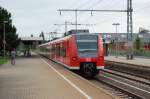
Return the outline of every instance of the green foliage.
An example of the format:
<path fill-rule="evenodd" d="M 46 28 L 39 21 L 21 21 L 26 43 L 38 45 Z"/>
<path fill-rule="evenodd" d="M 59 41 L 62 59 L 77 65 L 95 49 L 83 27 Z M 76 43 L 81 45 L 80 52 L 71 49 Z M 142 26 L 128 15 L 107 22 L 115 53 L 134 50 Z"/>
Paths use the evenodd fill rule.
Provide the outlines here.
<path fill-rule="evenodd" d="M 4 64 L 4 63 L 8 62 L 8 58 L 5 58 L 5 59 L 1 57 L 0 58 L 0 65 Z"/>
<path fill-rule="evenodd" d="M 0 50 L 3 49 L 3 45 L 4 35 L 4 21 L 7 21 L 7 23 L 5 23 L 5 28 L 6 42 L 6 50 L 8 51 L 12 50 L 12 49 L 17 47 L 20 41 L 20 39 L 18 39 L 18 35 L 16 33 L 17 30 L 15 26 L 13 25 L 12 24 L 11 13 L 10 13 L 5 9 L 0 6 Z"/>
<path fill-rule="evenodd" d="M 136 40 L 135 41 L 135 49 L 138 50 L 142 50 L 140 49 L 144 47 L 142 47 L 143 45 L 141 39 L 137 36 Z"/>

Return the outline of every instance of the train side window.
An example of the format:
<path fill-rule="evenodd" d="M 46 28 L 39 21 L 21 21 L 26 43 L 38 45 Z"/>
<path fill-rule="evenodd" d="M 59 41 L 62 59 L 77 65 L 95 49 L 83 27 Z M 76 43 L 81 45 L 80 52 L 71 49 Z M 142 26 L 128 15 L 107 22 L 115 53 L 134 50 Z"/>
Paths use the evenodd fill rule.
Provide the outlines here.
<path fill-rule="evenodd" d="M 54 53 L 54 45 L 52 45 L 52 51 L 51 49 L 53 55 Z"/>
<path fill-rule="evenodd" d="M 59 56 L 60 56 L 60 44 L 57 44 L 56 47 L 56 55 Z"/>
<path fill-rule="evenodd" d="M 62 51 L 63 53 L 63 55 L 61 56 L 66 57 L 66 47 L 64 47 Z"/>
<path fill-rule="evenodd" d="M 57 56 L 58 54 L 58 45 L 56 43 L 55 48 L 55 52 Z"/>
<path fill-rule="evenodd" d="M 61 50 L 60 45 L 59 43 L 58 50 L 58 55 L 61 56 Z"/>
<path fill-rule="evenodd" d="M 66 57 L 66 45 L 64 41 L 63 46 L 63 50 L 62 48 L 63 55 L 61 56 Z"/>
<path fill-rule="evenodd" d="M 55 49 L 53 50 L 55 55 L 56 55 L 56 45 L 55 44 L 53 48 Z"/>
<path fill-rule="evenodd" d="M 62 56 L 62 44 L 60 44 L 60 46 L 59 55 Z"/>
<path fill-rule="evenodd" d="M 62 43 L 60 45 L 60 56 L 65 57 L 66 57 L 66 50 L 65 45 L 66 44 Z"/>

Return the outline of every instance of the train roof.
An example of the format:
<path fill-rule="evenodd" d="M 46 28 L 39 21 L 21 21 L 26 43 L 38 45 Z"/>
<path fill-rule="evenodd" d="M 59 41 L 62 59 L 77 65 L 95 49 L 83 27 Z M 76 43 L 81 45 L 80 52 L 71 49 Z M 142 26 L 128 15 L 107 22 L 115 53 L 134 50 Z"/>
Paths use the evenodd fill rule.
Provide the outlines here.
<path fill-rule="evenodd" d="M 88 34 L 82 33 L 78 33 L 80 34 L 72 34 L 58 39 L 51 41 L 48 42 L 40 45 L 38 46 L 42 46 L 47 45 L 51 43 L 60 42 L 68 39 L 74 35 L 79 35 L 77 36 L 82 35 L 100 35 L 98 34 L 94 34 L 90 33 Z"/>

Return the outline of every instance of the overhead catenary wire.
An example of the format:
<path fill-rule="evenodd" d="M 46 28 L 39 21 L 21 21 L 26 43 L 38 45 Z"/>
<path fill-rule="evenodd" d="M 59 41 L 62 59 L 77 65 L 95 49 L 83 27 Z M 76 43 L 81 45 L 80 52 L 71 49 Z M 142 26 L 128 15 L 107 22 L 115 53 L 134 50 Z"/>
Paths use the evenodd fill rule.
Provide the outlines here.
<path fill-rule="evenodd" d="M 99 5 L 99 2 L 101 2 L 101 5 L 103 0 L 99 0 L 96 2 L 91 3 L 91 1 L 89 0 L 83 4 L 83 6 L 81 5 L 77 7 L 81 7 L 82 6 L 82 8 L 85 7 L 85 5 L 88 5 L 88 2 L 90 2 L 91 5 L 90 5 L 90 7 L 87 8 L 91 8 L 91 7 L 95 6 L 95 3 L 96 5 Z M 81 15 L 82 14 L 83 15 L 83 12 L 81 13 L 78 12 Z M 74 18 L 73 16 L 71 19 Z M 76 8 L 76 9 L 79 9 L 79 8 Z M 91 12 L 91 15 L 92 15 L 92 12 Z M 109 0 L 109 1 L 111 1 Z M 106 1 L 105 2 L 106 2 Z M 107 2 L 108 3 L 108 2 Z M 110 2 L 109 3 L 110 3 Z M 87 4 L 86 4 L 87 3 Z M 103 5 L 104 5 L 104 4 Z M 70 16 L 70 15 L 69 15 Z"/>
<path fill-rule="evenodd" d="M 95 2 L 91 3 L 93 1 L 89 0 L 83 3 L 77 7 L 74 8 L 77 9 L 82 8 L 90 4 L 92 4 L 91 7 L 93 5 L 94 7 Z M 79 12 L 81 13 L 77 12 L 81 15 L 79 16 L 83 15 L 84 12 Z M 69 20 L 73 20 L 74 17 L 70 18 L 72 19 L 67 19 Z M 99 2 L 104 0 L 98 0 L 97 5 L 98 3 Z M 75 5 L 73 2 L 73 7 Z M 69 15 L 68 15 L 69 17 L 71 16 Z M 89 4 L 89 2 L 90 2 L 90 3 Z M 71 7 L 72 9 L 72 6 Z M 70 7 L 69 6 L 69 8 L 70 8 Z M 66 17 L 67 17 L 67 16 L 66 15 Z M 66 20 L 66 19 L 65 18 L 65 20 Z"/>
<path fill-rule="evenodd" d="M 123 23 L 121 24 L 127 24 L 125 23 L 126 19 L 123 19 L 126 17 L 125 14 L 115 15 L 110 16 L 110 14 L 107 15 L 107 14 L 100 13 L 99 15 L 101 16 L 99 18 L 96 14 L 98 13 L 94 12 L 96 13 L 91 13 L 95 16 L 91 17 L 90 13 L 82 14 L 82 13 L 79 15 L 80 19 L 79 17 L 79 22 L 84 23 L 91 22 L 95 24 L 96 22 L 96 27 L 105 24 L 103 23 L 110 25 L 110 20 L 114 21 L 112 20 L 116 21 L 117 19 L 120 20 L 122 19 L 121 23 L 122 21 Z M 122 5 L 124 6 L 122 7 L 126 7 L 126 0 L 121 0 L 123 1 L 117 0 L 105 0 L 105 4 L 104 2 L 99 3 L 101 4 L 97 3 L 94 7 L 94 4 L 92 8 L 92 5 L 93 4 L 97 1 L 94 1 L 93 3 L 93 0 L 92 1 L 92 4 L 91 3 L 91 2 L 89 2 L 90 4 L 87 4 L 88 6 L 84 6 L 85 5 L 86 5 L 86 3 L 84 4 L 83 2 L 80 6 L 79 4 L 79 8 L 81 6 L 83 8 L 87 7 L 91 9 L 96 8 L 96 9 L 100 9 L 103 8 L 103 7 L 116 9 L 116 8 L 120 7 L 119 5 L 123 6 Z M 138 6 L 138 9 L 135 5 L 133 13 L 136 14 L 140 13 L 144 10 L 142 9 L 148 9 L 149 7 L 148 2 L 146 6 L 142 7 L 142 6 L 142 3 L 138 5 L 141 5 L 141 6 Z M 138 20 L 139 19 L 135 19 L 133 20 L 134 22 Z M 142 16 L 144 15 L 140 15 L 140 17 Z M 72 20 L 74 17 L 73 15 Z M 77 7 L 76 7 L 76 8 L 80 9 Z M 84 16 L 85 14 L 86 16 L 86 17 Z M 136 24 L 138 24 L 137 21 Z M 87 0 L 88 3 L 88 1 L 90 0 Z M 134 7 L 134 2 L 133 5 Z M 95 20 L 97 21 L 92 21 Z M 104 0 L 100 0 L 102 1 Z M 88 18 L 87 16 L 88 14 Z M 70 14 L 69 15 L 70 17 Z M 84 17 L 81 17 L 82 16 Z M 83 6 L 82 5 L 83 4 Z"/>
<path fill-rule="evenodd" d="M 100 8 L 97 8 L 97 9 L 102 9 L 102 7 L 107 7 L 107 6 L 110 8 L 114 7 L 116 5 L 116 2 L 114 2 L 114 0 L 107 0 L 107 2 L 105 1 L 105 4 L 101 4 L 104 3 L 104 1 L 103 0 L 99 0 L 98 2 L 93 3 L 93 5 L 90 6 L 88 9 L 92 9 L 92 8 L 95 8 L 96 5 L 100 5 Z M 88 18 L 86 17 L 86 18 L 84 18 L 82 21 L 84 22 L 85 21 L 85 22 L 89 22 L 91 18 L 89 13 L 89 15 Z M 91 12 L 91 15 L 93 15 L 93 12 Z M 100 18 L 102 15 L 104 16 L 104 14 L 101 14 Z M 101 3 L 99 4 L 100 1 Z M 108 6 L 107 4 L 109 4 Z M 82 19 L 82 16 L 81 19 Z M 120 4 L 120 2 L 119 3 Z M 95 4 L 97 4 L 95 5 Z M 106 16 L 106 17 L 108 17 Z M 116 0 L 115 0 L 116 1 Z M 102 2 L 103 1 L 103 2 Z M 118 3 L 117 4 L 118 4 Z M 86 12 L 85 13 L 86 13 Z M 82 14 L 83 15 L 83 14 Z M 81 16 L 81 15 L 80 16 Z"/>
<path fill-rule="evenodd" d="M 93 0 L 92 1 L 90 0 L 86 0 L 86 1 L 81 3 L 81 1 L 80 4 L 80 5 L 77 4 L 79 3 L 79 2 L 75 1 L 72 5 L 67 8 L 80 9 L 81 9 L 81 8 L 86 6 L 90 4 Z M 73 20 L 75 18 L 73 17 L 72 16 L 70 20 Z M 70 14 L 69 14 L 65 17 L 69 17 L 68 16 L 70 17 Z M 74 5 L 78 5 L 79 6 L 76 6 Z M 90 3 L 89 4 L 89 2 L 90 2 Z M 83 12 L 82 11 L 82 13 L 83 13 Z M 80 12 L 80 14 L 81 14 L 81 13 Z M 66 19 L 65 18 L 65 20 L 66 20 Z"/>
<path fill-rule="evenodd" d="M 114 20 L 120 17 L 120 15 L 118 16 L 118 15 L 115 15 L 113 14 L 112 16 L 109 15 L 108 14 L 102 14 L 100 13 L 100 16 L 101 18 L 98 18 L 98 19 L 97 18 L 94 18 L 95 20 L 99 20 L 99 22 L 94 22 L 94 20 L 92 22 L 94 22 L 96 24 L 96 28 L 97 26 L 102 25 L 105 23 L 106 24 L 106 22 L 110 22 L 110 20 L 109 19 L 113 19 Z M 115 8 L 114 9 L 117 9 L 116 3 L 117 3 L 117 5 L 124 5 L 125 6 L 126 3 L 125 3 L 125 1 L 124 2 L 119 2 L 116 0 L 115 1 L 117 1 L 117 2 L 114 2 L 114 0 L 109 0 L 109 2 L 106 2 L 105 4 L 107 3 L 109 3 L 110 5 L 105 5 L 105 6 L 108 6 L 108 7 L 113 8 L 115 6 Z M 93 17 L 91 18 L 91 17 L 89 17 L 87 19 L 84 20 L 87 22 L 91 21 L 91 19 L 93 19 Z M 99 9 L 104 6 L 104 5 L 103 6 L 102 5 L 100 5 L 100 8 L 97 9 Z M 103 19 L 102 21 L 100 21 L 101 19 Z M 123 16 L 125 16 L 124 14 Z M 125 17 L 123 17 L 124 19 Z M 103 17 L 104 17 L 104 20 Z M 122 16 L 122 14 L 121 15 Z M 122 19 L 122 17 L 121 18 Z M 108 0 L 107 0 L 108 1 Z M 118 3 L 117 2 L 118 2 Z M 125 22 L 126 22 L 126 21 Z"/>
<path fill-rule="evenodd" d="M 114 2 L 114 0 L 107 0 L 107 2 L 105 1 L 105 4 L 103 4 L 101 3 L 101 5 L 99 5 L 99 3 L 97 2 L 97 5 L 99 5 L 98 7 L 93 6 L 93 8 L 95 8 L 95 9 L 104 9 L 105 8 L 105 9 L 109 9 L 114 7 L 116 7 L 116 2 Z M 119 2 L 119 3 L 117 3 L 117 5 L 120 5 L 121 3 Z M 100 18 L 101 16 L 105 14 L 101 14 Z M 86 21 L 89 19 L 85 20 Z M 118 9 L 117 7 L 116 9 Z M 102 1 L 102 0 L 101 0 Z M 116 1 L 116 0 L 115 1 Z M 103 1 L 104 2 L 104 1 Z M 100 7 L 99 7 L 100 6 Z M 91 8 L 92 8 L 92 7 Z M 108 8 L 107 7 L 108 7 Z"/>

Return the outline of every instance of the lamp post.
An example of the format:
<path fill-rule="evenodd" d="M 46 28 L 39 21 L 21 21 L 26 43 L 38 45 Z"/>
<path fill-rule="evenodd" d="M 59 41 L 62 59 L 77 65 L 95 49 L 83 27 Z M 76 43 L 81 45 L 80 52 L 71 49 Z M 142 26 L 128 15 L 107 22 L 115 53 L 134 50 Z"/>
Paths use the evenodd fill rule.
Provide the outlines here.
<path fill-rule="evenodd" d="M 65 34 L 64 35 L 66 35 L 67 34 L 67 27 L 68 25 L 74 25 L 72 22 L 69 22 L 69 21 L 65 21 L 65 24 L 54 24 L 54 25 L 64 25 L 65 26 Z M 76 24 L 75 25 L 76 25 Z"/>
<path fill-rule="evenodd" d="M 117 51 L 118 49 L 118 43 L 117 45 L 118 42 L 117 31 L 118 33 L 117 28 L 120 24 L 121 23 L 114 23 L 111 25 L 115 26 L 116 31 L 116 35 L 115 40 L 116 41 L 115 45 L 116 57 L 117 59 L 118 57 Z"/>
<path fill-rule="evenodd" d="M 67 30 L 68 32 L 67 27 L 68 24 L 72 24 L 72 22 L 65 21 L 65 34 L 67 34 Z"/>
<path fill-rule="evenodd" d="M 4 25 L 4 38 L 3 42 L 4 46 L 4 59 L 5 57 L 5 53 L 6 47 L 5 44 L 6 46 L 6 42 L 5 31 L 5 24 L 9 22 L 7 21 L 3 21 Z"/>

